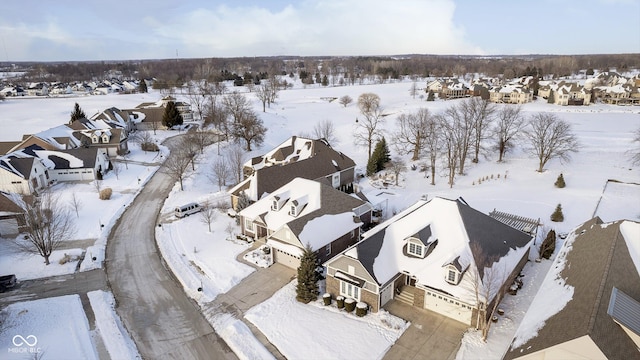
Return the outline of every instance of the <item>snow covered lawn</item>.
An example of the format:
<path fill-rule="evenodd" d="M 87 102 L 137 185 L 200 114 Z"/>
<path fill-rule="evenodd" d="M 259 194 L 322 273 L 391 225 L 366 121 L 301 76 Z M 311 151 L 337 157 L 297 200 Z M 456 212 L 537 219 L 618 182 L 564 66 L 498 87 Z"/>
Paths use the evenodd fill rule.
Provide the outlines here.
<path fill-rule="evenodd" d="M 88 322 L 78 295 L 69 295 L 67 296 L 28 301 L 9 305 L 0 312 L 2 323 L 0 330 L 0 349 L 3 359 L 20 359 L 33 358 L 36 354 L 45 359 L 97 359 L 98 357 L 91 338 Z"/>
<path fill-rule="evenodd" d="M 291 359 L 335 359 L 339 358 L 360 359 L 381 359 L 410 324 L 384 311 L 377 313 L 370 313 L 361 318 L 352 313 L 338 310 L 334 305 L 324 306 L 321 299 L 306 305 L 298 302 L 295 298 L 296 279 L 275 293 L 271 298 L 249 310 L 245 317 L 263 332 L 285 357 Z"/>

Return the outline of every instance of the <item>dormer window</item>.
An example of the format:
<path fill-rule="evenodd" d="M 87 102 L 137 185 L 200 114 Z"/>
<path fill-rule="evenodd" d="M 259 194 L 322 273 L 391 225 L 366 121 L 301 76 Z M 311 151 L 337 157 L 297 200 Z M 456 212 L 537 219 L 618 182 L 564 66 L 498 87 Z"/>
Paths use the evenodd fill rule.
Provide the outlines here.
<path fill-rule="evenodd" d="M 108 143 L 109 141 L 109 137 L 107 135 L 103 135 L 102 138 L 102 142 L 104 143 Z"/>
<path fill-rule="evenodd" d="M 457 277 L 458 275 L 456 270 L 454 269 L 448 269 L 446 281 L 450 283 L 455 284 L 457 283 Z"/>
<path fill-rule="evenodd" d="M 92 136 L 92 143 L 97 144 L 95 143 L 99 143 L 99 139 L 98 136 L 94 136 L 96 135 Z"/>
<path fill-rule="evenodd" d="M 409 242 L 407 250 L 409 254 L 419 257 L 423 257 L 424 251 L 424 246 L 421 245 L 413 242 Z"/>
<path fill-rule="evenodd" d="M 297 217 L 302 211 L 307 204 L 308 202 L 308 198 L 306 195 L 302 197 L 295 200 L 291 201 L 291 204 L 289 214 L 292 216 Z"/>
<path fill-rule="evenodd" d="M 288 191 L 281 194 L 274 196 L 272 201 L 271 210 L 274 211 L 279 211 L 287 201 L 290 197 L 289 193 Z"/>
<path fill-rule="evenodd" d="M 277 199 L 273 199 L 272 205 L 271 208 L 273 211 L 278 211 L 279 207 L 278 205 L 278 201 Z"/>

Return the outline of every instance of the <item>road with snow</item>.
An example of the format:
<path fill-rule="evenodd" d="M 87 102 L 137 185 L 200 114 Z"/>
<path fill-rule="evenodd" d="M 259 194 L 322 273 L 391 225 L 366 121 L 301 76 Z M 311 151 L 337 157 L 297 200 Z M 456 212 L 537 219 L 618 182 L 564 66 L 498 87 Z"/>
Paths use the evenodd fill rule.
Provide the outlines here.
<path fill-rule="evenodd" d="M 196 304 L 188 298 L 181 287 L 164 265 L 155 243 L 155 229 L 159 212 L 174 183 L 161 169 L 153 176 L 117 222 L 110 234 L 106 252 L 106 268 L 108 280 L 117 303 L 117 312 L 132 336 L 143 358 L 153 359 L 164 358 L 206 359 L 236 359 L 235 355 L 222 339 L 218 337 L 211 326 L 204 318 Z M 176 142 L 175 137 L 164 144 L 170 147 Z"/>

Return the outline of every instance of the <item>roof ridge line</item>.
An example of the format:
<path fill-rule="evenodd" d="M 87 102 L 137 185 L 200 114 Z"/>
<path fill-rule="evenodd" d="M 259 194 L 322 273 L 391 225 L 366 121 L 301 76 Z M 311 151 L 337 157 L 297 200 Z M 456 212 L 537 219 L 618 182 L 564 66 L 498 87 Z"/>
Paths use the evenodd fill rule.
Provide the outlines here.
<path fill-rule="evenodd" d="M 600 303 L 602 299 L 605 285 L 608 277 L 612 261 L 615 248 L 618 241 L 618 237 L 620 234 L 620 222 L 618 221 L 611 225 L 615 224 L 616 230 L 614 234 L 605 265 L 600 284 L 597 291 L 596 300 L 594 303 L 589 320 L 589 323 L 587 328 L 589 333 L 590 334 L 594 327 Z M 596 224 L 601 227 L 604 224 Z"/>

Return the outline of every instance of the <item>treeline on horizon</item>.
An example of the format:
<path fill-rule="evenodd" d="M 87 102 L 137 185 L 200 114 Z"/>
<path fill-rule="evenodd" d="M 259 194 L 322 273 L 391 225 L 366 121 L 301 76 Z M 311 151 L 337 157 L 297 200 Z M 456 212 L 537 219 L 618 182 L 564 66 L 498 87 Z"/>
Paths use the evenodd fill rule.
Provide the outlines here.
<path fill-rule="evenodd" d="M 68 82 L 104 79 L 109 72 L 118 71 L 124 79 L 154 78 L 176 86 L 192 80 L 206 80 L 212 82 L 231 80 L 247 74 L 272 75 L 308 74 L 316 77 L 320 76 L 341 74 L 351 78 L 375 75 L 384 78 L 397 79 L 403 76 L 434 77 L 462 77 L 467 74 L 479 73 L 489 77 L 501 76 L 508 78 L 531 75 L 558 78 L 576 74 L 582 70 L 592 70 L 607 71 L 614 69 L 619 72 L 640 68 L 640 54 L 597 54 L 595 55 L 526 55 L 514 56 L 422 55 L 333 57 L 329 56 L 309 57 L 284 56 L 260 57 L 210 58 L 109 61 L 0 63 L 0 68 L 12 68 L 26 71 L 21 80 L 26 81 L 53 81 Z"/>

